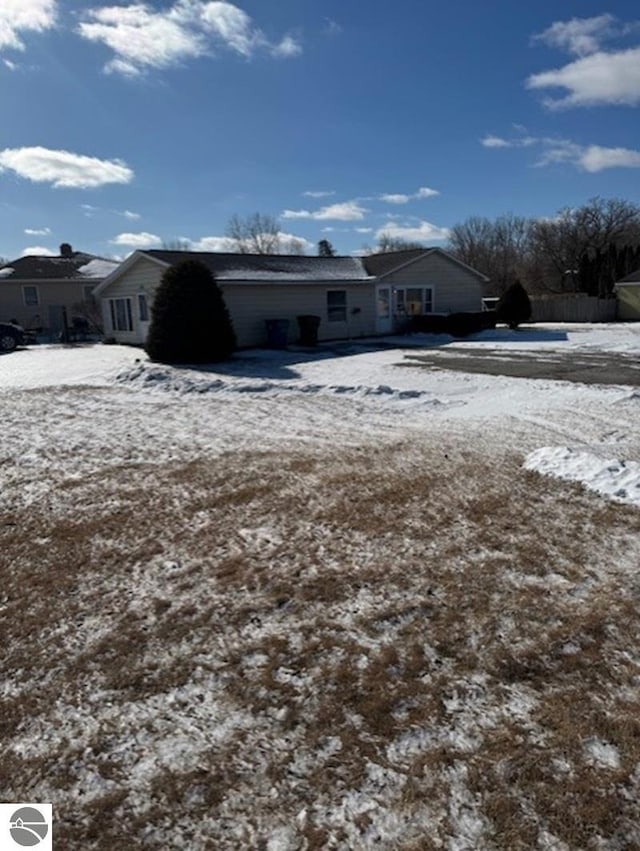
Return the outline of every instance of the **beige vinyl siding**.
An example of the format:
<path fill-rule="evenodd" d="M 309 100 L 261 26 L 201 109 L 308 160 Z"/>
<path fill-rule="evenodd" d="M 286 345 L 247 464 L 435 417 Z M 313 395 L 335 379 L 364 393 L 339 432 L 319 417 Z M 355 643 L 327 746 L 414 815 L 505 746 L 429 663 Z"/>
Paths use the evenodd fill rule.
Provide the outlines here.
<path fill-rule="evenodd" d="M 431 254 L 384 277 L 379 281 L 395 287 L 428 286 L 433 287 L 433 311 L 439 313 L 448 313 L 462 311 L 480 311 L 482 307 L 482 283 L 480 278 L 455 262 L 440 254 Z"/>
<path fill-rule="evenodd" d="M 106 336 L 115 338 L 118 342 L 134 344 L 143 344 L 145 335 L 140 326 L 138 300 L 138 294 L 145 294 L 147 298 L 147 303 L 150 310 L 155 291 L 160 282 L 165 267 L 145 258 L 139 258 L 124 275 L 111 284 L 101 293 L 103 318 L 104 327 Z M 114 331 L 112 325 L 110 299 L 129 298 L 131 302 L 131 306 L 133 325 L 133 331 Z"/>
<path fill-rule="evenodd" d="M 19 324 L 28 329 L 42 328 L 46 332 L 49 328 L 49 308 L 66 307 L 69 323 L 74 315 L 74 305 L 85 300 L 85 286 L 98 284 L 98 280 L 82 279 L 76 281 L 44 280 L 33 281 L 27 280 L 13 281 L 9 278 L 0 279 L 0 321 L 16 320 Z M 38 296 L 38 305 L 25 305 L 24 286 L 37 288 Z"/>
<path fill-rule="evenodd" d="M 618 318 L 622 320 L 640 320 L 640 282 L 636 285 L 621 285 L 617 287 L 618 310 Z"/>
<path fill-rule="evenodd" d="M 343 339 L 375 334 L 375 308 L 374 285 L 367 283 L 296 283 L 282 284 L 218 281 L 231 316 L 239 348 L 264 345 L 267 340 L 266 319 L 289 319 L 289 342 L 298 340 L 299 332 L 296 316 L 301 315 L 317 315 L 322 319 L 317 333 L 320 340 Z M 139 344 L 144 343 L 144 334 L 139 324 L 137 294 L 145 292 L 150 310 L 154 294 L 164 271 L 163 266 L 141 257 L 129 270 L 102 291 L 101 296 L 106 335 L 115 338 L 117 342 Z M 127 298 L 132 300 L 133 331 L 112 330 L 110 299 Z M 328 322 L 327 295 L 328 290 L 345 290 L 347 294 L 347 322 Z"/>
<path fill-rule="evenodd" d="M 231 313 L 239 347 L 262 345 L 266 342 L 266 319 L 289 319 L 289 342 L 295 342 L 299 335 L 297 315 L 318 315 L 321 319 L 318 331 L 319 340 L 343 339 L 375 334 L 375 315 L 374 288 L 372 284 L 364 283 L 300 284 L 296 283 L 279 285 L 242 283 L 221 283 L 221 288 L 228 308 Z M 328 290 L 344 290 L 347 294 L 347 322 L 328 322 L 327 295 Z"/>

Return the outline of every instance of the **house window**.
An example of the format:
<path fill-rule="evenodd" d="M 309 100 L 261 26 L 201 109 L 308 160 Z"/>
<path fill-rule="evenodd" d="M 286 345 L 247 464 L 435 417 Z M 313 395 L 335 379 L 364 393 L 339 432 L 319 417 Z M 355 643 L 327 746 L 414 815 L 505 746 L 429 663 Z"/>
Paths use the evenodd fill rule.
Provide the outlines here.
<path fill-rule="evenodd" d="M 39 305 L 39 295 L 37 286 L 23 286 L 23 291 L 24 305 L 30 307 Z"/>
<path fill-rule="evenodd" d="M 145 294 L 138 294 L 138 308 L 139 320 L 142 322 L 146 322 L 149 320 L 149 316 L 147 299 Z"/>
<path fill-rule="evenodd" d="M 112 328 L 115 331 L 133 331 L 131 302 L 131 298 L 120 298 L 118 299 L 110 299 L 110 308 Z"/>
<path fill-rule="evenodd" d="M 345 322 L 347 317 L 347 295 L 346 290 L 331 290 L 327 292 L 327 313 L 329 322 Z"/>
<path fill-rule="evenodd" d="M 410 288 L 398 288 L 395 292 L 395 309 L 397 315 L 421 315 L 433 312 L 433 287 L 412 287 Z"/>

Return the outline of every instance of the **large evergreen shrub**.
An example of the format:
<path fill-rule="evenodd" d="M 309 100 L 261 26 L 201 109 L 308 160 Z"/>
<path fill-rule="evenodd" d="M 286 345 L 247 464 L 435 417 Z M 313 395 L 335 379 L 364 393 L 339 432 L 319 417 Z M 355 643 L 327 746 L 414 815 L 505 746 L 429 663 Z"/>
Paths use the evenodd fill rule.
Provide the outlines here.
<path fill-rule="evenodd" d="M 504 323 L 514 330 L 520 324 L 530 319 L 532 311 L 530 299 L 526 291 L 520 282 L 517 280 L 508 287 L 500 299 L 496 308 L 497 320 Z"/>
<path fill-rule="evenodd" d="M 151 322 L 145 348 L 152 360 L 170 364 L 191 363 L 205 363 L 223 360 L 231 356 L 236 344 L 232 323 L 221 292 L 212 274 L 204 264 L 195 260 L 184 260 L 166 270 L 155 295 L 151 311 Z"/>

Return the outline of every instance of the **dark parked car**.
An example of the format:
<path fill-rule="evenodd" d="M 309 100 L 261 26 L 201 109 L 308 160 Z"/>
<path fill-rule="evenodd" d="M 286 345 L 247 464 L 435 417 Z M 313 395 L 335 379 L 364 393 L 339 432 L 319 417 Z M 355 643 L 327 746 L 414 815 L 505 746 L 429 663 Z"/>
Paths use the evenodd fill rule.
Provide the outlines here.
<path fill-rule="evenodd" d="M 6 352 L 13 351 L 17 346 L 24 345 L 25 341 L 25 333 L 23 328 L 15 323 L 7 322 L 0 322 L 0 352 Z"/>

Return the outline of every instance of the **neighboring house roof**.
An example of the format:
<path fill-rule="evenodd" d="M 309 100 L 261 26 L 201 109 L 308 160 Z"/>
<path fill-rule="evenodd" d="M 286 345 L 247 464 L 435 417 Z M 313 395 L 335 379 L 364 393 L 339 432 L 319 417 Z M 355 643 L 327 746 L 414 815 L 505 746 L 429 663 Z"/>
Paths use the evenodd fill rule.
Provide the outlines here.
<path fill-rule="evenodd" d="M 0 279 L 11 281 L 35 281 L 100 279 L 105 277 L 112 272 L 120 264 L 116 261 L 112 261 L 79 251 L 73 251 L 68 254 L 57 256 L 39 256 L 32 255 L 19 258 L 8 263 L 0 269 Z"/>
<path fill-rule="evenodd" d="M 616 286 L 627 284 L 631 284 L 640 283 L 640 268 L 632 273 L 626 276 L 616 283 Z"/>

